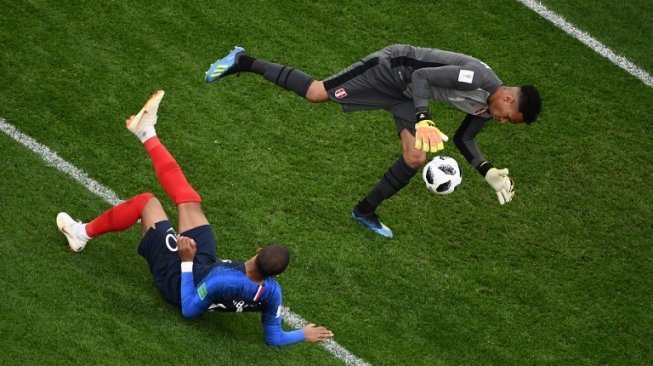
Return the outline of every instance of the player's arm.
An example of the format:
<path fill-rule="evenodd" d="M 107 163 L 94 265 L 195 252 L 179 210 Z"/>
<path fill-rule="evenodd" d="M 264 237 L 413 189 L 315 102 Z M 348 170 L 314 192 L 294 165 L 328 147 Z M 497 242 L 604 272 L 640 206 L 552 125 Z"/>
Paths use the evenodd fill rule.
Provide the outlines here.
<path fill-rule="evenodd" d="M 181 260 L 181 286 L 180 290 L 181 294 L 181 311 L 184 317 L 194 317 L 198 316 L 205 311 L 209 307 L 211 303 L 207 297 L 208 291 L 206 282 L 202 282 L 196 289 L 194 282 L 193 267 L 193 261 L 196 251 L 196 244 L 194 240 L 190 238 L 180 236 L 177 241 L 178 250 L 178 254 Z"/>
<path fill-rule="evenodd" d="M 308 324 L 301 329 L 285 332 L 282 327 L 281 310 L 281 296 L 279 292 L 273 301 L 264 308 L 262 312 L 262 322 L 266 344 L 273 346 L 282 346 L 303 341 L 310 342 L 320 342 L 330 339 L 334 333 L 323 327 L 319 327 L 314 324 Z"/>
<path fill-rule="evenodd" d="M 264 309 L 262 313 L 262 323 L 266 345 L 275 346 L 283 346 L 303 341 L 305 340 L 305 335 L 303 329 L 290 331 L 287 332 L 282 329 L 282 321 L 280 313 L 282 307 L 278 306 L 275 311 L 272 307 Z"/>
<path fill-rule="evenodd" d="M 412 74 L 413 96 L 413 101 L 416 113 L 415 136 L 415 144 L 414 148 L 423 150 L 427 152 L 436 152 L 444 149 L 444 142 L 448 141 L 448 137 L 438 129 L 432 119 L 432 117 L 428 108 L 429 84 L 428 76 L 425 72 L 421 72 L 422 69 L 418 69 Z"/>
<path fill-rule="evenodd" d="M 466 159 L 485 179 L 488 183 L 495 191 L 500 204 L 503 204 L 511 201 L 514 194 L 514 181 L 508 176 L 509 172 L 508 169 L 498 169 L 490 162 L 486 160 L 474 140 L 475 136 L 483 129 L 489 119 L 468 114 L 463 121 L 454 136 L 454 143 Z"/>
<path fill-rule="evenodd" d="M 436 152 L 444 149 L 444 142 L 448 141 L 448 137 L 438 129 L 432 119 L 428 109 L 429 91 L 432 86 L 463 91 L 476 89 L 480 86 L 481 80 L 480 76 L 474 77 L 475 74 L 479 74 L 474 65 L 465 66 L 453 65 L 445 65 L 447 66 L 421 68 L 414 71 L 411 76 L 413 100 L 416 113 L 416 136 L 415 148 L 423 150 L 427 152 Z"/>
<path fill-rule="evenodd" d="M 481 164 L 485 161 L 485 158 L 478 147 L 474 139 L 479 132 L 485 127 L 489 119 L 468 114 L 462 122 L 454 136 L 454 143 L 459 150 L 470 164 L 473 166 L 483 175 L 485 174 L 479 169 Z"/>

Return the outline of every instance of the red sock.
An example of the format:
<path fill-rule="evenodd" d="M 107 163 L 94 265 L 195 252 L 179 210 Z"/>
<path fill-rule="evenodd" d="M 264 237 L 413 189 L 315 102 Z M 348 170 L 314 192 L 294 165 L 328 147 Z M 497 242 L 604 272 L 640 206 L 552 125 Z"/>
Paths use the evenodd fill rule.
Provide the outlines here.
<path fill-rule="evenodd" d="M 133 197 L 128 200 L 117 205 L 111 208 L 90 222 L 85 226 L 87 235 L 92 238 L 108 232 L 113 232 L 125 230 L 129 228 L 136 223 L 141 216 L 144 207 L 151 197 L 155 196 L 151 193 L 143 193 Z"/>
<path fill-rule="evenodd" d="M 144 146 L 150 157 L 153 163 L 156 175 L 161 185 L 174 202 L 177 204 L 189 202 L 201 202 L 200 196 L 191 186 L 186 179 L 180 167 L 174 158 L 160 141 L 156 135 L 144 142 Z"/>

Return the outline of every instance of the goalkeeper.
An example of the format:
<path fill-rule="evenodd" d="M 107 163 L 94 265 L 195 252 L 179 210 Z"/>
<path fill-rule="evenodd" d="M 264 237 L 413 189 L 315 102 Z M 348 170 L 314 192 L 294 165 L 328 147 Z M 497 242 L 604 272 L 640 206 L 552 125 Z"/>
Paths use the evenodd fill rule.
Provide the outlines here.
<path fill-rule="evenodd" d="M 254 58 L 241 47 L 235 47 L 229 54 L 213 63 L 206 74 L 205 81 L 210 83 L 237 72 L 253 72 L 261 75 L 266 79 L 315 103 L 333 101 L 340 104 L 345 112 L 364 110 L 383 109 L 391 113 L 394 118 L 397 133 L 401 141 L 402 155 L 390 166 L 370 192 L 353 209 L 351 217 L 376 233 L 386 237 L 392 237 L 392 231 L 379 220 L 376 210 L 379 205 L 402 189 L 426 162 L 428 152 L 434 153 L 444 149 L 448 136 L 440 130 L 431 115 L 428 104 L 431 99 L 453 105 L 467 114 L 453 137 L 455 145 L 495 191 L 501 205 L 510 202 L 514 194 L 514 184 L 507 169 L 497 169 L 484 156 L 473 139 L 492 118 L 500 123 L 533 123 L 541 110 L 541 100 L 537 89 L 531 85 L 516 87 L 505 86 L 488 65 L 470 56 L 436 49 L 416 47 L 408 45 L 391 45 L 369 55 L 327 79 L 319 81 L 297 69 Z"/>

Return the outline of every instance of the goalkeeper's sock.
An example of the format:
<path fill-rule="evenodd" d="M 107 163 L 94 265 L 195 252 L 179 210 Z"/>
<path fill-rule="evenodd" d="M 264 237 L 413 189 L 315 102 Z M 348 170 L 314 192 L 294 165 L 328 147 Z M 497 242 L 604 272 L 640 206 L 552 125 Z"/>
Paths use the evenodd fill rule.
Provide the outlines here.
<path fill-rule="evenodd" d="M 303 72 L 294 68 L 254 58 L 246 54 L 240 54 L 238 60 L 238 70 L 245 72 L 253 72 L 264 76 L 264 78 L 278 85 L 287 90 L 292 91 L 302 97 L 306 97 L 307 92 L 314 78 Z"/>
<path fill-rule="evenodd" d="M 359 212 L 364 214 L 372 212 L 385 200 L 391 197 L 408 184 L 412 178 L 417 172 L 417 170 L 410 167 L 401 155 L 385 173 L 378 183 L 358 205 L 357 208 Z"/>
<path fill-rule="evenodd" d="M 237 65 L 238 70 L 244 72 L 254 72 L 259 74 L 263 74 L 263 72 L 256 70 L 252 70 L 253 63 L 257 60 L 257 59 L 243 52 L 238 54 L 236 59 Z"/>
<path fill-rule="evenodd" d="M 109 209 L 87 224 L 83 226 L 85 229 L 83 235 L 78 233 L 81 237 L 87 240 L 109 232 L 113 232 L 125 230 L 129 228 L 133 225 L 140 219 L 143 209 L 149 200 L 155 196 L 151 193 L 142 193 Z"/>
<path fill-rule="evenodd" d="M 166 192 L 176 204 L 191 202 L 201 202 L 200 196 L 187 181 L 180 167 L 174 158 L 160 141 L 156 135 L 145 142 L 144 146 L 153 163 L 155 172 L 158 180 Z"/>
<path fill-rule="evenodd" d="M 367 199 L 368 198 L 365 198 L 357 204 L 355 208 L 357 212 L 363 215 L 366 215 L 371 213 L 374 212 L 376 207 L 371 205 Z"/>

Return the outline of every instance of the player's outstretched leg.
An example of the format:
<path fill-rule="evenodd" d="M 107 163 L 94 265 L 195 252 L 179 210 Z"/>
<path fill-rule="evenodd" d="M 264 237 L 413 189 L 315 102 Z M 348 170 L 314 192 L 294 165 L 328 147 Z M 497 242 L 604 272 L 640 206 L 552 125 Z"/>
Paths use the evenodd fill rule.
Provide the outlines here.
<path fill-rule="evenodd" d="M 392 238 L 392 231 L 383 224 L 375 213 L 376 208 L 383 202 L 397 193 L 408 184 L 417 171 L 408 164 L 403 156 L 400 156 L 386 172 L 376 185 L 361 202 L 359 202 L 352 212 L 352 217 L 362 224 L 379 234 L 385 237 Z"/>
<path fill-rule="evenodd" d="M 68 242 L 69 250 L 76 252 L 81 252 L 85 247 L 88 241 L 93 238 L 109 232 L 114 232 L 126 230 L 135 224 L 140 218 L 145 206 L 154 195 L 150 193 L 142 193 L 116 205 L 106 211 L 93 220 L 86 224 L 72 219 L 68 213 L 60 212 L 56 218 L 57 227 L 65 236 Z"/>
<path fill-rule="evenodd" d="M 245 52 L 244 48 L 237 46 L 235 46 L 227 55 L 217 60 L 213 63 L 205 74 L 205 80 L 208 84 L 216 81 L 224 77 L 232 74 L 238 72 L 237 61 L 236 59 L 239 54 Z"/>
<path fill-rule="evenodd" d="M 174 158 L 166 148 L 159 140 L 154 127 L 157 121 L 157 111 L 164 94 L 164 90 L 159 90 L 152 95 L 138 114 L 130 117 L 126 121 L 126 127 L 140 139 L 152 161 L 157 178 L 161 185 L 167 193 L 176 204 L 191 202 L 201 202 L 200 196 L 191 186 L 186 179 L 180 167 Z"/>
<path fill-rule="evenodd" d="M 160 141 L 156 135 L 144 143 L 145 148 L 152 161 L 157 179 L 163 188 L 176 205 L 183 203 L 195 202 L 200 203 L 202 198 L 194 189 L 187 180 L 183 172 L 177 162 L 164 145 Z"/>
<path fill-rule="evenodd" d="M 239 72 L 251 72 L 261 75 L 266 79 L 287 90 L 292 91 L 304 98 L 308 99 L 307 94 L 311 84 L 316 80 L 307 74 L 295 68 L 266 61 L 252 57 L 241 47 L 236 46 L 229 54 L 213 63 L 206 73 L 205 79 L 208 84 L 229 75 Z M 329 99 L 326 95 L 318 102 L 324 102 Z"/>

